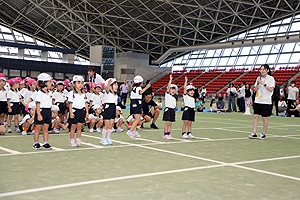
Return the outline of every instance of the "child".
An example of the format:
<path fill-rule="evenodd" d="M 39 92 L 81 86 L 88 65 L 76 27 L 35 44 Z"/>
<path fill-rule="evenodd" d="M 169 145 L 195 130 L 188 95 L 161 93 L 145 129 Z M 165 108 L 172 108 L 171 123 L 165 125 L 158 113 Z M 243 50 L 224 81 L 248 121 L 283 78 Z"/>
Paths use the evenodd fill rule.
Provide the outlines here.
<path fill-rule="evenodd" d="M 118 96 L 117 95 L 118 85 L 116 79 L 112 78 L 111 78 L 107 80 L 109 81 L 108 82 L 105 94 L 104 95 L 104 102 L 105 104 L 103 118 L 105 122 L 105 126 L 102 132 L 102 138 L 100 142 L 103 145 L 112 145 L 111 138 L 110 138 L 112 131 L 113 126 L 116 115 L 116 110 L 117 100 Z M 107 138 L 105 140 L 105 138 L 107 134 Z"/>
<path fill-rule="evenodd" d="M 138 136 L 138 135 L 137 131 L 135 131 L 138 124 L 140 120 L 140 117 L 142 113 L 142 95 L 147 89 L 151 87 L 151 85 L 149 82 L 144 89 L 142 89 L 143 79 L 140 75 L 134 77 L 134 83 L 130 96 L 131 101 L 130 104 L 130 114 L 133 114 L 135 119 L 135 120 L 130 129 L 130 130 L 127 131 L 127 135 L 132 139 L 135 139 L 134 136 Z"/>
<path fill-rule="evenodd" d="M 11 133 L 11 126 L 12 118 L 14 115 L 14 119 L 15 127 L 14 132 L 19 133 L 21 132 L 18 126 L 18 115 L 19 115 L 21 110 L 20 105 L 20 95 L 18 90 L 19 86 L 18 80 L 15 78 L 14 78 L 10 80 L 10 84 L 11 88 L 7 93 L 7 97 L 8 113 L 9 114 L 8 121 L 8 126 L 7 133 Z"/>
<path fill-rule="evenodd" d="M 129 115 L 126 120 L 127 121 L 123 124 L 128 127 L 127 130 L 131 130 L 130 129 L 135 120 L 134 117 L 133 113 L 132 115 Z M 141 129 L 141 124 L 145 122 L 145 120 L 141 115 L 140 117 L 140 121 L 138 123 L 137 128 L 133 131 L 140 131 Z M 136 135 L 135 137 L 141 137 L 138 133 L 138 136 Z"/>
<path fill-rule="evenodd" d="M 196 98 L 195 108 L 196 106 L 195 111 L 202 112 L 203 112 L 203 107 L 202 98 L 201 100 L 198 98 Z"/>
<path fill-rule="evenodd" d="M 74 90 L 68 94 L 68 98 L 70 117 L 68 122 L 71 124 L 70 137 L 70 141 L 69 146 L 74 147 L 80 147 L 81 143 L 81 139 L 80 139 L 83 126 L 85 123 L 85 117 L 89 118 L 87 117 L 89 116 L 88 111 L 88 106 L 87 97 L 85 93 L 83 93 L 84 78 L 82 76 L 76 75 L 73 78 Z M 75 133 L 75 129 L 77 129 L 77 135 L 76 144 L 74 140 Z"/>
<path fill-rule="evenodd" d="M 93 106 L 93 113 L 90 114 L 88 118 L 90 130 L 89 133 L 93 133 L 95 125 L 96 125 L 96 131 L 97 133 L 101 133 L 100 127 L 103 125 L 103 121 L 102 110 L 101 106 L 98 104 L 97 104 Z"/>
<path fill-rule="evenodd" d="M 52 104 L 53 102 L 53 104 L 58 106 L 59 109 L 58 114 L 60 121 L 61 122 L 65 121 L 64 120 L 64 118 L 66 107 L 65 103 L 67 99 L 66 98 L 66 94 L 64 92 L 64 83 L 62 81 L 58 81 L 56 86 L 56 90 L 53 94 Z"/>
<path fill-rule="evenodd" d="M 90 108 L 95 105 L 99 105 L 102 106 L 103 102 L 103 93 L 101 91 L 102 89 L 101 84 L 100 86 L 99 84 L 95 86 L 94 92 L 91 97 L 90 100 L 90 106 L 89 106 Z"/>
<path fill-rule="evenodd" d="M 7 113 L 8 112 L 7 107 L 7 93 L 4 87 L 6 84 L 6 78 L 3 73 L 0 73 L 0 124 L 3 124 L 4 122 L 4 117 Z"/>
<path fill-rule="evenodd" d="M 211 100 L 210 107 L 210 112 L 217 112 L 217 108 L 216 101 L 214 98 Z"/>
<path fill-rule="evenodd" d="M 185 77 L 184 92 L 183 96 L 184 106 L 185 104 L 184 110 L 182 115 L 182 119 L 184 122 L 182 128 L 182 138 L 186 139 L 190 138 L 192 139 L 196 138 L 192 135 L 191 131 L 192 127 L 192 122 L 195 121 L 195 99 L 193 98 L 195 86 L 189 85 L 187 87 L 187 81 L 188 81 L 187 77 Z M 186 135 L 186 126 L 188 126 L 188 132 Z"/>
<path fill-rule="evenodd" d="M 121 115 L 122 113 L 121 108 L 120 106 L 116 106 L 116 117 L 114 121 L 113 133 L 114 132 L 122 132 L 125 130 L 121 129 L 121 125 L 124 123 L 124 119 L 122 115 Z"/>
<path fill-rule="evenodd" d="M 32 102 L 27 105 L 29 106 L 24 109 L 27 110 L 28 114 L 25 115 L 25 116 L 19 124 L 19 129 L 22 130 L 22 136 L 26 136 L 27 134 L 27 132 L 32 132 L 29 134 L 33 135 L 35 130 L 34 120 L 35 116 L 36 108 L 36 104 L 33 102 Z"/>
<path fill-rule="evenodd" d="M 170 75 L 170 79 L 168 84 L 166 93 L 165 94 L 165 107 L 163 117 L 163 121 L 165 121 L 164 134 L 164 139 L 168 140 L 172 140 L 174 139 L 171 135 L 170 133 L 171 131 L 172 122 L 175 122 L 175 114 L 176 102 L 176 98 L 173 96 L 175 95 L 177 90 L 177 86 L 175 84 L 171 84 L 172 80 L 172 75 Z"/>
<path fill-rule="evenodd" d="M 156 103 L 160 111 L 161 109 L 162 111 L 162 102 L 161 98 L 158 98 L 158 101 Z M 176 85 L 176 87 L 177 87 L 177 86 Z"/>
<path fill-rule="evenodd" d="M 48 149 L 48 150 L 52 149 L 51 145 L 48 142 L 48 128 L 51 123 L 51 119 L 52 93 L 50 90 L 51 88 L 51 76 L 46 73 L 42 73 L 38 75 L 38 85 L 40 89 L 36 94 L 35 96 L 36 110 L 34 121 L 34 122 L 36 126 L 36 130 L 34 133 L 34 143 L 33 148 L 37 150 L 44 149 Z M 42 129 L 43 133 L 44 145 L 41 147 L 39 143 L 39 134 Z"/>

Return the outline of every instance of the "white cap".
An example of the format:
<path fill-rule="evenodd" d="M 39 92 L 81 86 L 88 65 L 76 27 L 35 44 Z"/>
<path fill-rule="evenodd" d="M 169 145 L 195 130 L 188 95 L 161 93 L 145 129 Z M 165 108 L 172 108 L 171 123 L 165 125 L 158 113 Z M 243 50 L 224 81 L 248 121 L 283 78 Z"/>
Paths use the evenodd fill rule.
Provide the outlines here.
<path fill-rule="evenodd" d="M 175 88 L 177 90 L 178 89 L 176 84 L 172 84 L 171 83 L 170 88 Z"/>
<path fill-rule="evenodd" d="M 58 85 L 59 84 L 64 85 L 64 82 L 63 81 L 59 81 L 55 84 Z"/>
<path fill-rule="evenodd" d="M 30 102 L 28 105 L 28 108 L 32 109 L 30 108 L 36 108 L 36 104 L 34 102 Z"/>
<path fill-rule="evenodd" d="M 110 80 L 111 80 L 110 86 L 111 85 L 116 82 L 117 82 L 115 78 L 111 78 L 107 79 L 106 83 L 107 81 L 107 85 Z"/>
<path fill-rule="evenodd" d="M 190 90 L 193 89 L 194 91 L 195 87 L 191 85 L 188 85 L 186 89 L 186 90 Z"/>
<path fill-rule="evenodd" d="M 121 107 L 120 106 L 116 106 L 116 110 L 120 111 L 122 113 Z"/>
<path fill-rule="evenodd" d="M 143 82 L 143 78 L 139 75 L 137 76 L 135 76 L 134 79 L 134 83 L 139 83 Z"/>
<path fill-rule="evenodd" d="M 37 78 L 39 82 L 40 81 L 45 81 L 43 82 L 47 81 L 50 81 L 52 79 L 50 75 L 46 73 L 43 73 L 39 74 Z"/>
<path fill-rule="evenodd" d="M 73 75 L 73 81 L 72 79 L 73 82 L 78 81 L 84 81 L 84 78 L 83 77 L 79 75 L 75 75 L 74 77 Z"/>
<path fill-rule="evenodd" d="M 93 107 L 94 110 L 101 108 L 102 107 L 98 104 L 95 104 Z"/>
<path fill-rule="evenodd" d="M 51 108 L 52 111 L 59 111 L 60 110 L 58 106 L 56 105 L 52 105 Z"/>

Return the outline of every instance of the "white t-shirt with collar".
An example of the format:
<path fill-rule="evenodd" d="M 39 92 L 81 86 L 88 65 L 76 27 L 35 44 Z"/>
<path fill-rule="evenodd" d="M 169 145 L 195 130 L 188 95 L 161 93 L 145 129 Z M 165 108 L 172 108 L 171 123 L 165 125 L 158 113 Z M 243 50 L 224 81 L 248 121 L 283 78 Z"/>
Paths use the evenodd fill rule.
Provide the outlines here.
<path fill-rule="evenodd" d="M 19 103 L 20 101 L 21 96 L 18 90 L 16 90 L 16 92 L 13 90 L 11 89 L 7 91 L 7 99 L 10 100 L 11 103 Z"/>
<path fill-rule="evenodd" d="M 272 104 L 272 98 L 273 90 L 272 92 L 268 91 L 264 85 L 259 84 L 259 87 L 255 97 L 255 101 L 253 102 L 260 104 Z M 275 81 L 273 77 L 268 75 L 267 74 L 266 78 L 261 78 L 261 79 L 267 86 L 271 87 L 275 87 Z M 258 79 L 261 77 L 258 77 L 256 81 L 256 86 L 258 82 Z"/>
<path fill-rule="evenodd" d="M 175 97 L 170 94 L 171 93 L 166 92 L 165 95 L 165 107 L 174 109 L 176 106 L 176 101 Z"/>
<path fill-rule="evenodd" d="M 115 103 L 113 104 L 117 105 L 118 95 L 114 95 L 110 90 L 107 94 L 107 92 L 104 93 L 104 103 Z"/>
<path fill-rule="evenodd" d="M 34 98 L 35 102 L 40 104 L 40 108 L 51 108 L 52 104 L 52 94 L 53 96 L 52 92 L 48 90 L 48 94 L 41 89 L 36 93 L 36 94 Z"/>
<path fill-rule="evenodd" d="M 76 90 L 74 90 L 68 93 L 68 102 L 71 103 L 72 103 L 72 108 L 77 109 L 83 109 L 85 108 L 85 104 L 88 103 L 87 97 L 85 93 L 82 92 L 80 95 Z"/>
<path fill-rule="evenodd" d="M 7 91 L 5 89 L 3 90 L 0 89 L 0 101 L 6 102 L 7 100 Z"/>
<path fill-rule="evenodd" d="M 183 94 L 183 101 L 185 106 L 191 108 L 195 108 L 195 101 L 194 97 L 191 97 L 191 96 L 187 94 Z"/>

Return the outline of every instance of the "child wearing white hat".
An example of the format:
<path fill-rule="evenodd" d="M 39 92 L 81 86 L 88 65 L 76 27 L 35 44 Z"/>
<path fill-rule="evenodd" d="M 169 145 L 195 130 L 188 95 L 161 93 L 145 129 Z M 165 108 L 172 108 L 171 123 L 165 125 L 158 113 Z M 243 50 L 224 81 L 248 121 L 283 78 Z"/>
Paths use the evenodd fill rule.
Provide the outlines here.
<path fill-rule="evenodd" d="M 34 120 L 35 116 L 36 108 L 36 104 L 33 102 L 32 102 L 27 105 L 29 106 L 24 109 L 27 110 L 28 114 L 27 113 L 19 124 L 19 129 L 22 130 L 22 136 L 26 136 L 27 134 L 27 132 L 32 132 L 29 134 L 34 134 L 35 130 Z"/>

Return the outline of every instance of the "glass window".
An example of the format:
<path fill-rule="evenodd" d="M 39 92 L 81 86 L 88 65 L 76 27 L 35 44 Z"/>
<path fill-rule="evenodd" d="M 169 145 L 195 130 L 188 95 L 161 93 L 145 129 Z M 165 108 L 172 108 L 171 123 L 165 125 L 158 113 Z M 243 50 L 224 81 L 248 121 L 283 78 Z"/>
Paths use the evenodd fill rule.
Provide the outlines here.
<path fill-rule="evenodd" d="M 217 64 L 218 58 L 213 58 L 211 64 L 210 62 L 210 66 L 216 66 Z"/>
<path fill-rule="evenodd" d="M 230 49 L 224 49 L 223 55 L 221 56 L 230 56 L 232 50 Z"/>
<path fill-rule="evenodd" d="M 268 55 L 259 55 L 257 59 L 257 62 L 255 63 L 260 64 L 265 64 L 268 57 Z"/>
<path fill-rule="evenodd" d="M 278 63 L 288 63 L 291 56 L 291 54 L 281 54 L 279 58 Z"/>
<path fill-rule="evenodd" d="M 284 44 L 284 46 L 282 52 L 292 52 L 294 48 L 295 44 L 296 43 L 288 43 Z"/>
<path fill-rule="evenodd" d="M 248 55 L 251 49 L 251 47 L 243 47 L 241 54 L 242 55 Z"/>
<path fill-rule="evenodd" d="M 6 76 L 8 76 L 8 69 L 3 69 L 2 73 Z"/>
<path fill-rule="evenodd" d="M 269 55 L 267 62 L 268 63 L 272 65 L 273 64 L 276 62 L 276 59 L 278 55 L 276 54 L 274 55 Z"/>
<path fill-rule="evenodd" d="M 55 79 L 60 80 L 64 80 L 65 76 L 64 78 L 64 73 L 55 73 Z"/>
<path fill-rule="evenodd" d="M 22 74 L 21 75 L 22 77 L 26 77 L 27 75 L 27 70 L 22 70 L 21 72 Z"/>
<path fill-rule="evenodd" d="M 203 66 L 210 66 L 210 63 L 212 59 L 205 59 L 203 63 Z"/>
<path fill-rule="evenodd" d="M 290 62 L 292 63 L 296 63 L 296 64 L 300 63 L 300 53 L 296 53 L 292 54 Z"/>
<path fill-rule="evenodd" d="M 256 56 L 248 56 L 247 62 L 246 63 L 247 65 L 251 65 L 254 64 Z"/>
<path fill-rule="evenodd" d="M 261 54 L 265 54 L 269 53 L 272 47 L 272 45 L 265 45 L 263 46 L 262 47 L 260 54 L 261 52 Z"/>
<path fill-rule="evenodd" d="M 278 45 L 273 45 L 272 50 L 271 48 L 271 53 L 278 53 L 281 47 L 281 44 L 276 44 Z"/>
<path fill-rule="evenodd" d="M 219 65 L 223 65 L 222 66 L 226 65 L 229 59 L 229 57 L 221 57 L 220 60 Z"/>
<path fill-rule="evenodd" d="M 20 70 L 12 69 L 10 69 L 10 76 L 15 77 L 19 77 L 20 75 Z"/>
<path fill-rule="evenodd" d="M 208 50 L 207 53 L 206 57 L 213 57 L 215 50 Z"/>
<path fill-rule="evenodd" d="M 236 59 L 236 57 L 230 57 L 230 59 L 228 61 L 227 65 L 229 65 L 229 66 L 234 64 L 234 63 Z"/>
<path fill-rule="evenodd" d="M 66 77 L 67 75 L 71 81 L 72 79 L 74 75 L 75 74 L 66 73 Z"/>
<path fill-rule="evenodd" d="M 239 56 L 236 64 L 239 65 L 245 65 L 246 64 L 247 56 L 240 56 L 240 58 Z"/>
<path fill-rule="evenodd" d="M 39 71 L 31 71 L 31 76 L 32 78 L 36 78 L 40 73 Z"/>

